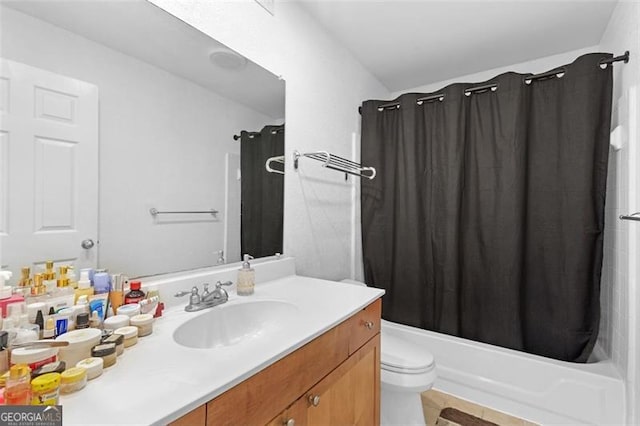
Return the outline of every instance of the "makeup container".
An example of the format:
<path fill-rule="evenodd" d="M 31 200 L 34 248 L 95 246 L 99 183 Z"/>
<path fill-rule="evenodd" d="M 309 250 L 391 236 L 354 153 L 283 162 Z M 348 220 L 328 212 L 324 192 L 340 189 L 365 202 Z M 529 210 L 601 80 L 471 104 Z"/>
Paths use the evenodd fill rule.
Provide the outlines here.
<path fill-rule="evenodd" d="M 117 315 L 125 315 L 129 317 L 132 317 L 136 315 L 140 314 L 140 307 L 137 303 L 134 303 L 130 304 L 126 304 L 119 307 L 116 311 Z"/>
<path fill-rule="evenodd" d="M 153 330 L 153 316 L 150 314 L 141 314 L 133 316 L 130 320 L 130 324 L 138 328 L 138 336 L 143 337 L 151 334 Z"/>
<path fill-rule="evenodd" d="M 44 365 L 35 370 L 32 371 L 31 376 L 32 380 L 42 375 L 52 373 L 62 373 L 66 368 L 66 363 L 63 361 L 56 361 Z"/>
<path fill-rule="evenodd" d="M 31 405 L 58 405 L 59 401 L 59 397 L 61 380 L 61 374 L 59 373 L 52 372 L 50 373 L 43 374 L 31 380 Z"/>
<path fill-rule="evenodd" d="M 95 357 L 91 357 L 80 361 L 76 365 L 76 367 L 80 367 L 85 369 L 87 373 L 87 379 L 91 380 L 101 375 L 103 371 L 104 362 L 102 358 Z"/>
<path fill-rule="evenodd" d="M 128 326 L 126 327 L 122 327 L 114 331 L 114 334 L 118 334 L 123 335 L 124 339 L 124 347 L 127 348 L 136 344 L 138 340 L 138 328 L 134 326 Z"/>
<path fill-rule="evenodd" d="M 130 317 L 127 315 L 115 315 L 104 320 L 104 328 L 108 330 L 115 330 L 119 328 L 128 326 L 130 322 Z"/>
<path fill-rule="evenodd" d="M 84 368 L 80 367 L 73 367 L 64 371 L 61 375 L 60 393 L 65 394 L 75 392 L 84 388 L 87 382 L 87 372 Z"/>
<path fill-rule="evenodd" d="M 107 368 L 115 364 L 117 360 L 116 347 L 116 343 L 103 343 L 96 346 L 92 349 L 92 357 L 99 358 L 103 359 L 103 367 Z"/>
<path fill-rule="evenodd" d="M 57 361 L 57 357 L 59 352 L 57 347 L 52 347 L 50 348 L 38 348 L 34 349 L 24 348 L 18 348 L 11 351 L 10 359 L 11 365 L 24 364 L 28 365 L 32 372 L 33 371 L 47 364 Z"/>
<path fill-rule="evenodd" d="M 100 343 L 102 335 L 102 331 L 94 328 L 85 328 L 87 329 L 74 330 L 56 338 L 59 341 L 68 341 L 69 345 L 65 347 L 61 347 L 58 354 L 60 359 L 66 362 L 67 366 L 75 366 L 79 361 L 91 356 L 91 349 Z"/>
<path fill-rule="evenodd" d="M 103 337 L 102 342 L 102 343 L 106 344 L 107 343 L 114 343 L 116 346 L 116 352 L 117 356 L 121 356 L 124 351 L 124 336 L 121 334 L 111 334 L 113 335 Z"/>

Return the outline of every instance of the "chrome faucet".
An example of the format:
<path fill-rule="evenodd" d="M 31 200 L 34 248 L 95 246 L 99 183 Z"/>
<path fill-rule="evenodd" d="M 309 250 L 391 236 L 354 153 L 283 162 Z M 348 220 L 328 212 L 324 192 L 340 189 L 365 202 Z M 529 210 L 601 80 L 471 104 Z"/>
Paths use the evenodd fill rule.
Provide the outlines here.
<path fill-rule="evenodd" d="M 222 286 L 229 286 L 233 284 L 231 281 L 222 282 L 218 280 L 213 291 L 209 291 L 208 287 L 208 283 L 203 284 L 204 290 L 201 296 L 197 287 L 195 286 L 189 291 L 180 291 L 173 296 L 180 297 L 190 294 L 188 305 L 185 307 L 185 311 L 189 312 L 193 312 L 227 303 L 229 297 L 227 292 Z"/>

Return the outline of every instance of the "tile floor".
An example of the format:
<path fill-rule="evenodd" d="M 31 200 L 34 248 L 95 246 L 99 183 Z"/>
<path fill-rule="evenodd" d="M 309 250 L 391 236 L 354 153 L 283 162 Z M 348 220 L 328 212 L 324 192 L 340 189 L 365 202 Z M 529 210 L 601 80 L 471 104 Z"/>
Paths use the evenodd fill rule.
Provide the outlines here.
<path fill-rule="evenodd" d="M 470 402 L 439 391 L 432 389 L 422 394 L 423 409 L 427 426 L 443 425 L 443 422 L 438 423 L 440 411 L 444 408 L 449 407 L 457 409 L 471 415 L 502 426 L 539 426 L 536 424 L 471 402 Z"/>

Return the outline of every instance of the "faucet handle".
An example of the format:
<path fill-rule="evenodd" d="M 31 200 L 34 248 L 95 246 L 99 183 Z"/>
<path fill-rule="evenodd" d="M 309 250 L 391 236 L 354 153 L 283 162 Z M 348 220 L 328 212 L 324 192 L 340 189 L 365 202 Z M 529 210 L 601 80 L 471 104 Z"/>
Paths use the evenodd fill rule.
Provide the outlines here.
<path fill-rule="evenodd" d="M 229 286 L 233 285 L 233 282 L 231 281 L 224 281 L 226 282 L 217 281 L 216 286 L 217 289 L 219 289 L 223 286 Z"/>
<path fill-rule="evenodd" d="M 209 283 L 203 283 L 203 297 L 209 294 L 210 292 L 208 286 L 209 288 Z"/>
<path fill-rule="evenodd" d="M 174 297 L 181 297 L 185 296 L 192 293 L 190 292 L 192 291 L 182 290 L 174 294 Z"/>
<path fill-rule="evenodd" d="M 199 294 L 198 293 L 198 289 L 195 285 L 191 290 L 190 300 L 189 304 L 192 305 L 197 305 L 200 303 L 201 299 Z"/>

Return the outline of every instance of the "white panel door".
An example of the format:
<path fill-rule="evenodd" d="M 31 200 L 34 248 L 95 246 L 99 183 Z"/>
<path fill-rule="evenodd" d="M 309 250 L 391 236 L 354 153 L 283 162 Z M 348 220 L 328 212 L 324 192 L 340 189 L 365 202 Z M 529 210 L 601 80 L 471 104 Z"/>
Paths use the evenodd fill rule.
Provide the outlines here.
<path fill-rule="evenodd" d="M 0 59 L 0 241 L 0 264 L 14 272 L 17 277 L 22 266 L 40 267 L 46 260 L 52 260 L 57 264 L 74 264 L 75 268 L 96 267 L 98 232 L 98 88 L 94 85 L 10 60 Z M 93 248 L 82 248 L 83 240 L 92 240 Z"/>

